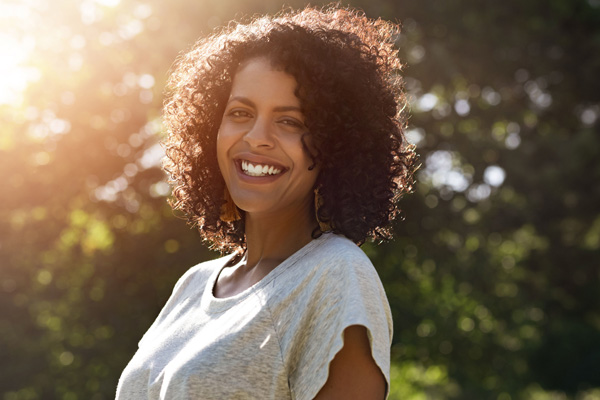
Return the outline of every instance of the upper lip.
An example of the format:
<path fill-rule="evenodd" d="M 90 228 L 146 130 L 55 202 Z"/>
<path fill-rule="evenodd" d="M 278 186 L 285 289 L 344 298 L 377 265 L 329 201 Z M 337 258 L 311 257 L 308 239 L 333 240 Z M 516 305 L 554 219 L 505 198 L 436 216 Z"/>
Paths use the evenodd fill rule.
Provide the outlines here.
<path fill-rule="evenodd" d="M 240 160 L 238 161 L 244 160 L 248 161 L 253 164 L 259 164 L 273 166 L 281 170 L 285 170 L 289 168 L 276 161 L 268 157 L 263 156 L 251 153 L 244 152 L 237 154 L 233 157 L 234 161 Z"/>

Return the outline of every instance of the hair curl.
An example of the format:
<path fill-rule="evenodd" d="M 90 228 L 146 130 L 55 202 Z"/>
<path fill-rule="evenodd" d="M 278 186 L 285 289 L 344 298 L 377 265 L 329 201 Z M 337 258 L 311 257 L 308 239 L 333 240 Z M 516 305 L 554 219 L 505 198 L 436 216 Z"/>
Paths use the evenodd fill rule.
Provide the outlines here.
<path fill-rule="evenodd" d="M 390 222 L 398 215 L 397 199 L 412 190 L 415 159 L 414 147 L 407 144 L 403 133 L 406 121 L 406 102 L 399 73 L 402 67 L 393 44 L 400 30 L 397 25 L 380 19 L 369 19 L 361 12 L 334 5 L 321 9 L 308 7 L 300 11 L 286 11 L 277 15 L 255 18 L 245 24 L 231 24 L 212 35 L 199 41 L 191 50 L 179 58 L 170 79 L 164 115 L 168 135 L 164 142 L 167 156 L 163 165 L 174 187 L 171 205 L 184 213 L 191 224 L 197 225 L 202 237 L 222 252 L 245 249 L 244 219 L 227 223 L 219 219 L 225 185 L 217 163 L 216 139 L 233 78 L 240 63 L 255 57 L 266 57 L 276 66 L 295 77 L 297 84 L 296 95 L 299 99 L 312 144 L 309 153 L 320 170 L 316 185 L 324 201 L 318 211 L 319 220 L 329 223 L 333 230 L 360 244 L 367 238 L 388 240 L 391 236 Z M 317 226 L 312 236 L 318 236 L 321 231 Z"/>

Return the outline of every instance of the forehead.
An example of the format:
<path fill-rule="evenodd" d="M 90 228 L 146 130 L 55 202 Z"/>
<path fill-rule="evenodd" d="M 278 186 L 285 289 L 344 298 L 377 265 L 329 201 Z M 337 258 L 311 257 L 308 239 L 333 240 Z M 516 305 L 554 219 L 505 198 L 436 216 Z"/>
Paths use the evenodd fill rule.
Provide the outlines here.
<path fill-rule="evenodd" d="M 284 102 L 290 105 L 299 105 L 299 100 L 295 94 L 297 83 L 293 76 L 276 67 L 266 58 L 253 58 L 241 63 L 233 79 L 230 97 L 230 99 L 238 96 L 261 99 L 266 102 L 280 103 Z"/>

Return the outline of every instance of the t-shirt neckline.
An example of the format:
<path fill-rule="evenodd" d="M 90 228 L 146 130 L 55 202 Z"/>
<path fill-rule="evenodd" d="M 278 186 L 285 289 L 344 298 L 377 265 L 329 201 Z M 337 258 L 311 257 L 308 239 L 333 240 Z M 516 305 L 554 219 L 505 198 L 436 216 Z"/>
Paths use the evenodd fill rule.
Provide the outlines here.
<path fill-rule="evenodd" d="M 235 295 L 223 298 L 218 298 L 214 296 L 213 292 L 216 281 L 221 272 L 233 255 L 223 258 L 223 262 L 213 271 L 208 280 L 201 299 L 201 308 L 208 313 L 216 313 L 223 312 L 235 305 L 241 302 L 270 283 L 274 278 L 292 266 L 306 254 L 311 251 L 317 246 L 325 242 L 330 233 L 323 233 L 320 237 L 312 240 L 287 258 L 271 271 L 263 278 L 252 286 Z"/>

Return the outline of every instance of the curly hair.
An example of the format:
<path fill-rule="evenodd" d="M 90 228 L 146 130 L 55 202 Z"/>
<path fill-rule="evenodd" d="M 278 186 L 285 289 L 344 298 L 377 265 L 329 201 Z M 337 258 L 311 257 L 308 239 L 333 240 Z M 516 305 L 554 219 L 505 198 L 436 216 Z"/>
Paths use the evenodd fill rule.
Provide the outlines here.
<path fill-rule="evenodd" d="M 362 12 L 333 5 L 322 9 L 308 7 L 299 11 L 284 11 L 277 15 L 255 18 L 247 23 L 233 23 L 199 42 L 188 52 L 179 58 L 169 80 L 164 115 L 168 136 L 163 142 L 166 149 L 165 169 L 174 188 L 171 205 L 184 213 L 191 224 L 197 226 L 203 238 L 220 251 L 242 251 L 245 247 L 244 218 L 229 223 L 220 219 L 221 208 L 224 203 L 225 184 L 217 164 L 216 138 L 236 70 L 241 63 L 253 58 L 263 57 L 296 79 L 296 90 L 311 140 L 311 151 L 304 147 L 320 170 L 316 184 L 323 201 L 317 211 L 319 220 L 329 224 L 332 230 L 361 245 L 368 238 L 378 240 L 391 238 L 391 223 L 398 214 L 397 200 L 412 189 L 415 158 L 414 146 L 409 145 L 404 136 L 406 117 L 406 103 L 400 74 L 401 66 L 394 43 L 399 33 L 398 25 L 379 19 L 369 19 Z M 313 233 L 313 238 L 321 234 L 318 226 Z"/>

